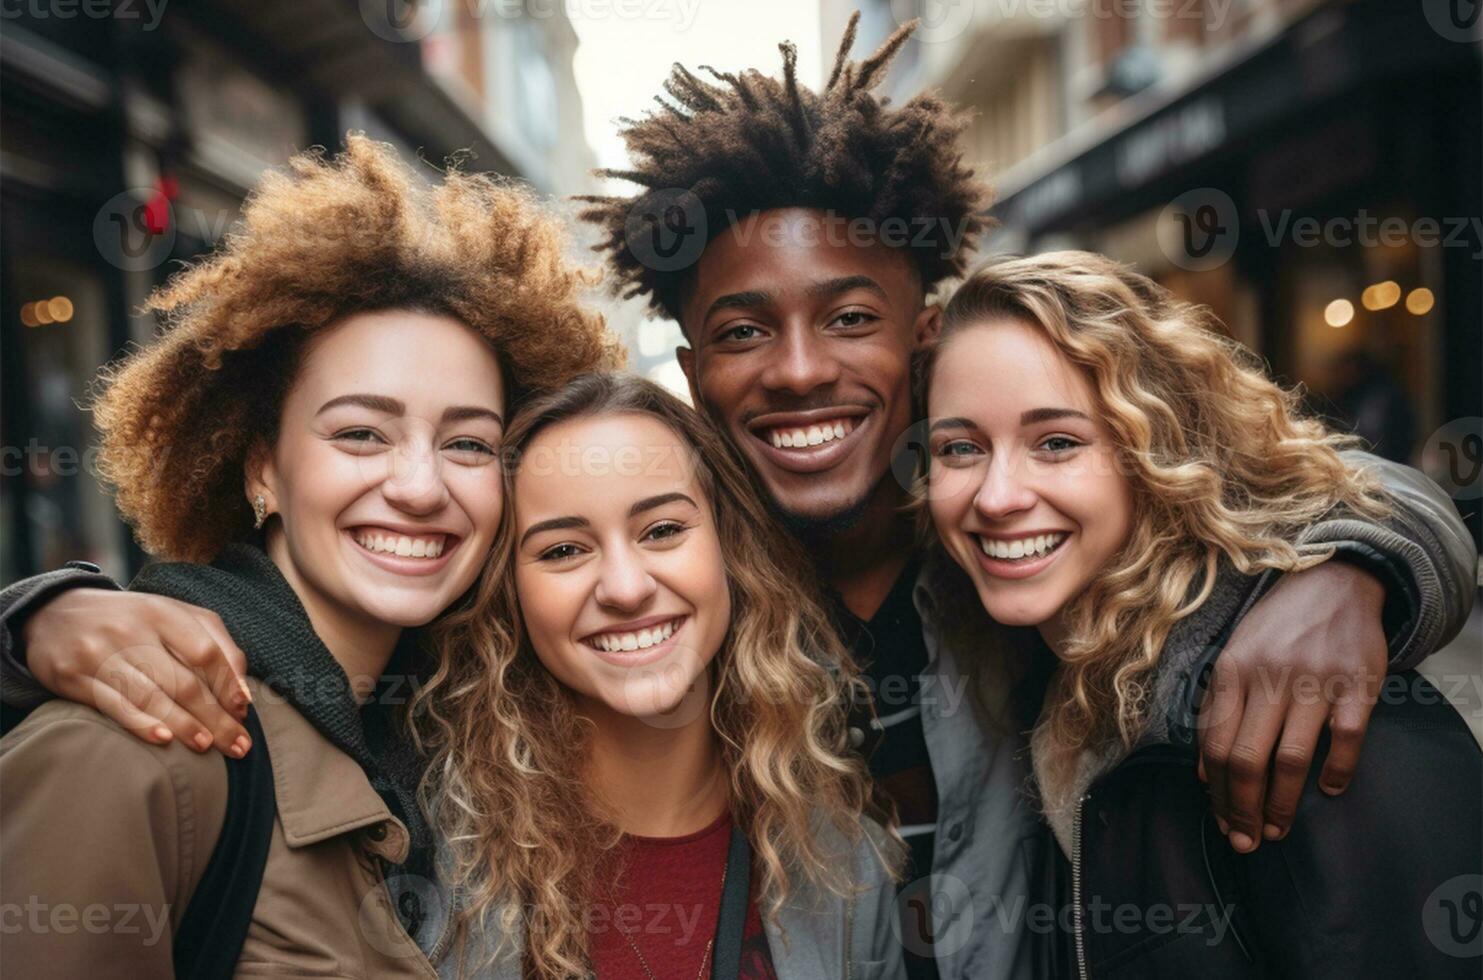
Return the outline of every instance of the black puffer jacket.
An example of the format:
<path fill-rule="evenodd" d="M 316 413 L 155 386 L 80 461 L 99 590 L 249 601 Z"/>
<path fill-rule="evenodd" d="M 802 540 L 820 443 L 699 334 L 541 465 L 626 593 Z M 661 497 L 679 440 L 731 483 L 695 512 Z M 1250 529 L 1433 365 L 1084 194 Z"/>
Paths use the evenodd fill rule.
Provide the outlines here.
<path fill-rule="evenodd" d="M 1107 745 L 1084 755 L 1071 805 L 1049 816 L 1051 841 L 1039 877 L 1042 902 L 1059 914 L 1043 918 L 1037 976 L 1197 980 L 1236 978 L 1478 978 L 1483 972 L 1483 755 L 1463 719 L 1430 683 L 1412 671 L 1391 676 L 1371 719 L 1357 771 L 1346 793 L 1332 798 L 1318 789 L 1315 763 L 1288 837 L 1243 856 L 1234 851 L 1215 825 L 1205 787 L 1197 778 L 1196 712 L 1202 697 L 1201 680 L 1236 620 L 1268 583 L 1227 570 L 1209 601 L 1170 635 L 1157 678 L 1158 713 L 1132 753 Z M 1326 733 L 1316 759 L 1327 753 Z"/>

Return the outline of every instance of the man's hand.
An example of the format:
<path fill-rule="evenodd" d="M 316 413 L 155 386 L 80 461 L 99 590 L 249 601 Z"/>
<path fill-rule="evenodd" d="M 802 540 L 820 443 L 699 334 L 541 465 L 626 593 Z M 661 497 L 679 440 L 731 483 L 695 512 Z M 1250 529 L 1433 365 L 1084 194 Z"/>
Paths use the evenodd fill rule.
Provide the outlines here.
<path fill-rule="evenodd" d="M 1286 576 L 1246 614 L 1216 660 L 1202 712 L 1200 775 L 1208 784 L 1216 820 L 1238 853 L 1254 852 L 1262 839 L 1279 840 L 1288 833 L 1325 723 L 1331 728 L 1331 743 L 1318 785 L 1334 796 L 1345 791 L 1355 770 L 1369 719 L 1388 667 L 1388 651 L 1382 623 L 1383 587 L 1373 576 L 1347 563 L 1332 562 Z"/>
<path fill-rule="evenodd" d="M 214 745 L 222 752 L 240 759 L 252 744 L 239 719 L 245 718 L 250 695 L 244 681 L 247 660 L 215 613 L 169 598 L 138 593 L 76 588 L 58 595 L 27 617 L 22 633 L 27 666 L 42 686 L 59 697 L 93 707 L 145 741 L 163 745 L 175 737 L 202 753 Z"/>

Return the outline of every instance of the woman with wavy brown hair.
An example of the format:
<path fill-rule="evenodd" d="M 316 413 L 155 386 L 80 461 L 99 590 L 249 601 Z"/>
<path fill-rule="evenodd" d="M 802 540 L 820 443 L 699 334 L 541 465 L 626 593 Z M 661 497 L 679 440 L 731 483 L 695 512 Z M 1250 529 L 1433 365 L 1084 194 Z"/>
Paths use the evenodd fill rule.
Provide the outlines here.
<path fill-rule="evenodd" d="M 1282 574 L 1341 556 L 1308 532 L 1320 518 L 1367 517 L 1382 537 L 1401 519 L 1370 476 L 1343 454 L 1354 441 L 1327 432 L 1204 312 L 1103 256 L 1066 252 L 995 262 L 970 278 L 952 298 L 926 369 L 930 464 L 922 489 L 943 550 L 966 573 L 955 580 L 1000 626 L 965 616 L 964 627 L 983 629 L 986 662 L 1028 657 L 1045 683 L 1031 741 L 1035 788 L 1062 858 L 1046 873 L 1046 896 L 1065 909 L 1066 943 L 1048 943 L 1042 969 L 1052 975 L 1241 977 L 1476 976 L 1480 949 L 1459 917 L 1482 865 L 1483 771 L 1477 745 L 1459 716 L 1418 674 L 1396 674 L 1381 693 L 1354 781 L 1342 798 L 1306 784 L 1291 831 L 1250 853 L 1238 853 L 1215 824 L 1199 773 L 1195 730 L 1222 722 L 1203 713 L 1208 668 L 1242 613 Z M 1275 707 L 1248 703 L 1242 727 L 1283 722 Z M 1277 755 L 1320 734 L 1283 728 Z M 1428 830 L 1420 834 L 1412 813 L 1425 805 Z M 1274 686 L 1303 680 L 1273 676 Z"/>
<path fill-rule="evenodd" d="M 712 426 L 673 396 L 644 379 L 595 373 L 525 406 L 506 433 L 505 511 L 492 565 L 469 605 L 439 623 L 440 668 L 418 695 L 433 756 L 429 803 L 448 839 L 446 881 L 458 893 L 465 943 L 443 968 L 447 977 L 462 967 L 477 976 L 558 978 L 739 977 L 746 980 L 898 977 L 904 967 L 890 923 L 894 897 L 891 873 L 901 844 L 865 818 L 868 776 L 846 746 L 845 710 L 860 681 L 800 571 L 808 565 L 775 525 L 747 476 Z"/>
<path fill-rule="evenodd" d="M 165 318 L 166 331 L 105 373 L 93 409 L 101 435 L 101 466 L 139 540 L 156 558 L 122 594 L 77 592 L 51 638 L 88 680 L 71 700 L 46 702 L 0 742 L 0 894 L 35 915 L 4 939 L 7 972 L 34 977 L 433 976 L 439 947 L 417 887 L 432 873 L 436 833 L 416 800 L 424 769 L 402 709 L 408 685 L 435 669 L 417 631 L 462 601 L 487 563 L 503 516 L 499 450 L 511 408 L 581 371 L 620 364 L 619 346 L 582 299 L 590 278 L 567 264 L 561 225 L 527 191 L 494 178 L 455 172 L 427 183 L 388 147 L 353 135 L 335 160 L 308 153 L 266 177 L 246 203 L 241 225 L 214 254 L 176 277 L 148 303 Z M 167 728 L 160 701 L 196 702 L 204 685 L 190 669 L 206 647 L 236 643 L 245 653 L 248 678 L 240 694 L 247 730 L 218 755 L 200 722 Z M 164 610 L 193 624 L 156 647 L 149 632 Z"/>

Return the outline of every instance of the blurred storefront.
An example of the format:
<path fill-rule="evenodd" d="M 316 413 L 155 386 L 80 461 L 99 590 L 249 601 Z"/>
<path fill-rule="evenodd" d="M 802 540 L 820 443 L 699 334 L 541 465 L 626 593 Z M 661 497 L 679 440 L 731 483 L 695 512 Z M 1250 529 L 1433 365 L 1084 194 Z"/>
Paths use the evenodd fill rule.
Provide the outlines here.
<path fill-rule="evenodd" d="M 1355 424 L 1396 459 L 1413 460 L 1427 434 L 1449 419 L 1478 414 L 1483 256 L 1480 185 L 1483 176 L 1483 76 L 1477 47 L 1449 40 L 1431 28 L 1416 5 L 1355 3 L 1319 7 L 1197 85 L 1014 189 L 994 209 L 1005 229 L 996 245 L 1030 251 L 1065 246 L 1095 249 L 1135 263 L 1184 297 L 1212 306 L 1238 338 L 1264 354 L 1280 376 L 1309 385 L 1317 407 Z"/>
<path fill-rule="evenodd" d="M 941 5 L 863 0 L 877 15 L 861 47 L 880 40 L 908 7 L 923 18 L 905 63 L 886 80 L 896 99 L 933 86 L 974 113 L 964 139 L 965 156 L 995 184 L 998 227 L 982 246 L 983 256 L 1073 248 L 1099 251 L 1133 264 L 1185 298 L 1211 306 L 1237 338 L 1261 354 L 1283 381 L 1305 385 L 1314 408 L 1367 438 L 1384 454 L 1423 466 L 1446 486 L 1468 482 L 1440 470 L 1451 462 L 1435 446 L 1438 434 L 1478 418 L 1483 367 L 1483 20 L 1479 5 L 1379 0 L 1086 0 L 1078 3 Z M 823 0 L 824 30 L 838 29 L 852 2 Z M 1477 503 L 1458 498 L 1478 533 Z"/>
<path fill-rule="evenodd" d="M 358 129 L 433 163 L 466 149 L 472 168 L 532 177 L 548 193 L 566 190 L 558 160 L 584 165 L 591 157 L 577 127 L 552 131 L 552 119 L 580 119 L 580 104 L 570 70 L 575 39 L 564 17 L 473 19 L 465 5 L 425 4 L 437 18 L 419 20 L 414 5 L 400 24 L 374 20 L 401 7 L 322 0 L 221 0 L 181 7 L 139 4 L 7 7 L 0 35 L 0 361 L 0 534 L 0 582 L 81 557 L 127 575 L 142 559 L 94 474 L 91 423 L 79 406 L 98 368 L 155 330 L 154 318 L 136 315 L 141 300 L 184 261 L 212 248 L 236 219 L 244 196 L 264 171 L 309 145 L 336 146 L 349 129 Z M 548 84 L 530 125 L 492 126 L 493 116 L 521 104 L 519 79 L 487 61 L 506 51 L 515 36 L 539 59 Z"/>

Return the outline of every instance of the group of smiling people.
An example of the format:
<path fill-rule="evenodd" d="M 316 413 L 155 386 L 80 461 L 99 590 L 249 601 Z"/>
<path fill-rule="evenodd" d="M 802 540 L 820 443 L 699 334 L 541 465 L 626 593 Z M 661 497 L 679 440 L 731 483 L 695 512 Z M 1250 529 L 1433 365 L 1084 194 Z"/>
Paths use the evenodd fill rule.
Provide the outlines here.
<path fill-rule="evenodd" d="M 0 888 L 5 968 L 25 977 L 260 976 L 814 980 L 853 978 L 1476 976 L 1478 959 L 1435 935 L 1449 881 L 1483 871 L 1483 761 L 1465 724 L 1411 668 L 1454 633 L 1470 607 L 1476 551 L 1445 495 L 1413 471 L 1366 456 L 1313 420 L 1201 311 L 1106 257 L 1072 252 L 996 261 L 971 273 L 941 305 L 932 293 L 964 268 L 988 197 L 953 149 L 962 118 L 931 95 L 890 107 L 871 93 L 904 34 L 861 63 L 848 60 L 853 24 L 822 92 L 799 86 L 788 47 L 783 76 L 674 73 L 664 109 L 627 125 L 639 194 L 587 201 L 618 286 L 680 322 L 688 345 L 678 352 L 696 407 L 622 369 L 621 347 L 585 299 L 596 278 L 572 264 L 560 217 L 516 184 L 456 170 L 427 183 L 388 148 L 352 134 L 339 156 L 301 155 L 254 191 L 237 233 L 150 298 L 166 329 L 104 374 L 93 402 L 104 473 L 152 563 L 123 591 L 95 570 L 64 569 L 13 585 L 3 597 L 5 702 L 30 714 L 0 741 Z M 704 206 L 711 235 L 682 268 L 651 260 L 629 218 L 678 186 Z M 835 217 L 966 227 L 968 236 L 900 245 L 818 234 Z M 903 709 L 881 703 L 892 679 L 906 691 Z"/>

